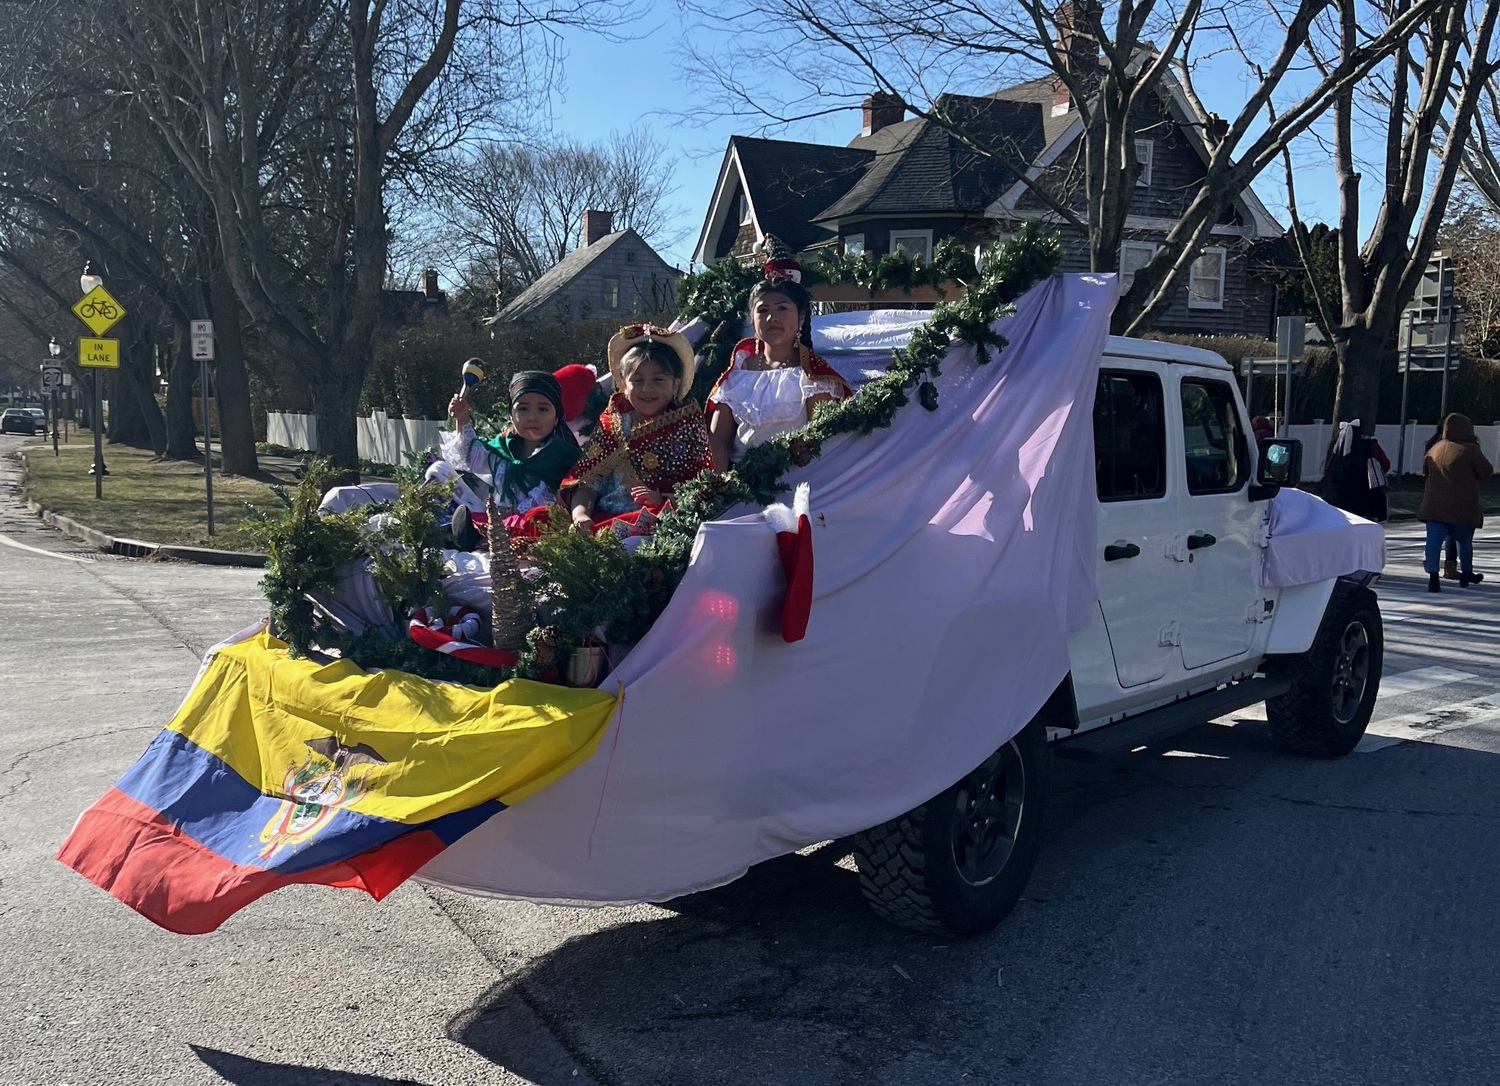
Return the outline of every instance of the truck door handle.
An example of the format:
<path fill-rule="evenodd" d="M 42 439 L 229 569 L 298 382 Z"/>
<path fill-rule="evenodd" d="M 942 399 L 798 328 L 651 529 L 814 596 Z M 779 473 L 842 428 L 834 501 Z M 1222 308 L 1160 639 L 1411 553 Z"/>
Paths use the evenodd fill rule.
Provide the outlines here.
<path fill-rule="evenodd" d="M 1132 543 L 1118 543 L 1105 546 L 1104 561 L 1109 562 L 1136 557 L 1141 553 L 1140 547 Z"/>
<path fill-rule="evenodd" d="M 1187 541 L 1187 547 L 1190 551 L 1213 546 L 1217 541 L 1215 536 L 1209 533 L 1203 532 L 1189 534 Z"/>

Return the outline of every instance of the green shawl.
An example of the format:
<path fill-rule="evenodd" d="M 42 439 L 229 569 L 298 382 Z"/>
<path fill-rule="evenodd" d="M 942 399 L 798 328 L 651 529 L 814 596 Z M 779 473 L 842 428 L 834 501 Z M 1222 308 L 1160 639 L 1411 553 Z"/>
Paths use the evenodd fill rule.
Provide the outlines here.
<path fill-rule="evenodd" d="M 520 456 L 522 438 L 513 432 L 482 441 L 490 455 L 492 476 L 503 474 L 503 482 L 496 494 L 497 503 L 516 507 L 522 498 L 544 483 L 554 494 L 583 452 L 578 446 L 555 433 L 529 457 Z"/>

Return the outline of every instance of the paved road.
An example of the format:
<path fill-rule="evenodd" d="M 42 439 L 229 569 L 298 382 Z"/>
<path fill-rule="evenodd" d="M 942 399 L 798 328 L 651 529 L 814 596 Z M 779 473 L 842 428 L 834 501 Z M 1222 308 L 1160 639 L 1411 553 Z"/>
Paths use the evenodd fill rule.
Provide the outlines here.
<path fill-rule="evenodd" d="M 182 939 L 157 930 L 50 859 L 74 819 L 136 756 L 188 687 L 203 648 L 262 613 L 254 572 L 40 554 L 81 550 L 0 507 L 0 958 L 0 1083 L 236 1083 L 242 1086 L 376 1086 L 380 1084 L 929 1084 L 1487 1084 L 1500 1080 L 1500 789 L 1500 586 L 1427 595 L 1418 572 L 1415 526 L 1391 528 L 1392 566 L 1380 589 L 1389 638 L 1386 688 L 1361 751 L 1334 763 L 1279 755 L 1253 713 L 1198 729 L 1169 754 L 1113 770 L 1057 763 L 1051 835 L 1025 899 L 996 933 L 960 944 L 908 936 L 877 923 L 862 907 L 848 859 L 833 845 L 763 865 L 732 886 L 658 907 L 577 911 L 479 899 L 409 885 L 378 906 L 355 893 L 296 887 L 254 904 L 213 935 Z M 1500 571 L 1500 544 L 1481 535 L 1479 565 Z"/>

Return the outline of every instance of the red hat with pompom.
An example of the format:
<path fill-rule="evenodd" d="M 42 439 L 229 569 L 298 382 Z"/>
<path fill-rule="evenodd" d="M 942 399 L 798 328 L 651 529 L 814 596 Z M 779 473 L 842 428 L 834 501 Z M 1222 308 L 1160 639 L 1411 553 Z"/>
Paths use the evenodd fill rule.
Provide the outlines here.
<path fill-rule="evenodd" d="M 564 421 L 572 421 L 583 411 L 589 395 L 595 387 L 597 379 L 595 372 L 590 367 L 580 364 L 571 364 L 553 372 L 562 389 L 562 401 L 564 413 Z"/>

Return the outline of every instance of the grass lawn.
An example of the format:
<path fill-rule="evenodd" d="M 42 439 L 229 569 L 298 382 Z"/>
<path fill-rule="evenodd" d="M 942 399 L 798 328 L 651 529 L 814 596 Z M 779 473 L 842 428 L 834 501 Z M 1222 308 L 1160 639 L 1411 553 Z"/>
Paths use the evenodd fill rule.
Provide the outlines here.
<path fill-rule="evenodd" d="M 152 461 L 151 451 L 105 444 L 104 457 L 109 473 L 104 480 L 102 500 L 96 500 L 94 478 L 87 473 L 93 458 L 92 436 L 88 431 L 74 432 L 55 458 L 49 441 L 26 445 L 26 493 L 46 508 L 111 535 L 152 542 L 244 551 L 256 549 L 242 531 L 246 501 L 274 510 L 279 504 L 269 489 L 275 482 L 295 486 L 290 467 L 272 467 L 257 478 L 219 475 L 217 458 L 213 480 L 215 535 L 207 534 L 204 475 L 202 461 Z"/>

